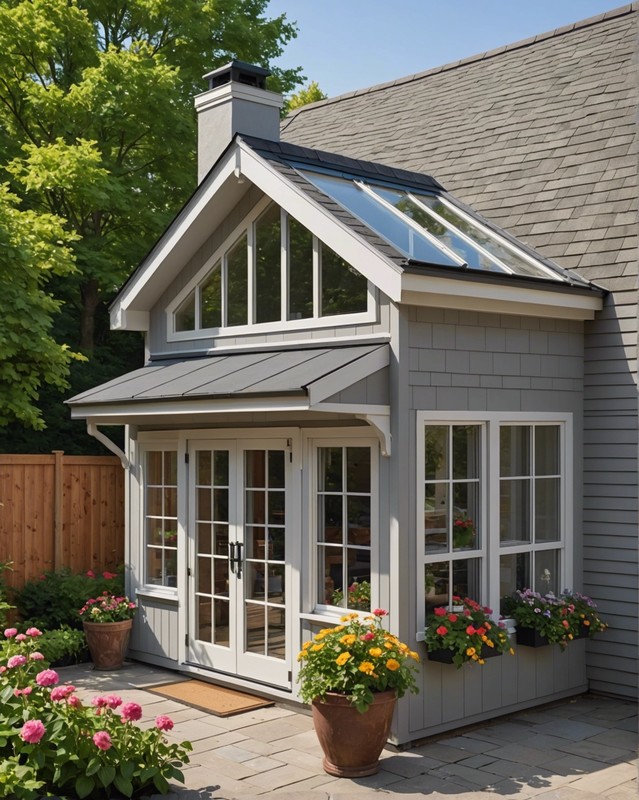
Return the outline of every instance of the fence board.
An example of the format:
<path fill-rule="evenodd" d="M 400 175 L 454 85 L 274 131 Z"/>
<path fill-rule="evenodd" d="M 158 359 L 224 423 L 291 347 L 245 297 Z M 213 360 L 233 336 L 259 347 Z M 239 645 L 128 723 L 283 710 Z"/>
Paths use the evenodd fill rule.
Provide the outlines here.
<path fill-rule="evenodd" d="M 26 581 L 37 577 L 44 571 L 65 566 L 75 571 L 114 569 L 124 560 L 124 473 L 118 458 L 110 456 L 66 456 L 59 450 L 50 455 L 0 455 L 0 562 L 13 561 L 13 572 L 4 574 L 7 584 L 17 589 Z"/>

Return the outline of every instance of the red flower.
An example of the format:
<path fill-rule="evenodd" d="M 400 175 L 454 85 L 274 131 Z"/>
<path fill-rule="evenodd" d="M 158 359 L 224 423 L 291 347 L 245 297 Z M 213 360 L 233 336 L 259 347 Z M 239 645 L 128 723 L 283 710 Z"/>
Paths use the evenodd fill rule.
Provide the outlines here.
<path fill-rule="evenodd" d="M 438 607 L 434 609 L 434 614 L 437 616 L 444 616 L 447 614 L 447 610 L 443 607 Z"/>
<path fill-rule="evenodd" d="M 90 578 L 95 578 L 95 574 L 93 570 L 89 570 L 86 572 L 86 576 Z"/>
<path fill-rule="evenodd" d="M 486 629 L 483 625 L 476 630 L 477 634 L 478 634 L 481 636 L 485 635 L 486 631 Z"/>
<path fill-rule="evenodd" d="M 452 613 L 448 614 L 448 619 L 451 623 L 455 623 L 458 619 L 458 616 L 455 614 Z"/>
<path fill-rule="evenodd" d="M 474 626 L 471 623 L 466 629 L 466 633 L 469 635 L 473 635 L 477 632 Z"/>
<path fill-rule="evenodd" d="M 379 617 L 387 616 L 389 612 L 385 610 L 380 608 L 376 608 L 372 612 L 374 616 Z"/>
<path fill-rule="evenodd" d="M 448 630 L 444 625 L 440 626 L 436 629 L 436 633 L 441 636 L 445 636 L 448 632 Z"/>

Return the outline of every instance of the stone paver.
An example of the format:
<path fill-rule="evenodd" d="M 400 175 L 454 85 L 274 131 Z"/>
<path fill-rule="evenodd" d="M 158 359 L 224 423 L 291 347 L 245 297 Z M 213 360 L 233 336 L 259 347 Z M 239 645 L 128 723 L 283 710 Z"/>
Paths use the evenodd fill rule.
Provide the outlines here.
<path fill-rule="evenodd" d="M 633 703 L 587 695 L 536 709 L 531 709 L 460 732 L 440 736 L 406 751 L 384 750 L 378 775 L 353 780 L 339 779 L 324 773 L 321 763 L 322 756 L 309 715 L 276 705 L 224 719 L 145 691 L 147 687 L 178 680 L 181 676 L 138 664 L 129 664 L 119 673 L 95 673 L 87 666 L 68 668 L 62 679 L 75 684 L 87 699 L 99 693 L 116 693 L 143 706 L 147 726 L 160 713 L 168 713 L 176 724 L 169 737 L 175 741 L 190 740 L 194 747 L 190 763 L 184 767 L 185 785 L 175 786 L 165 800 L 257 800 L 275 796 L 280 800 L 366 800 L 381 795 L 411 800 L 428 796 L 429 800 L 576 800 L 637 800 L 637 709 Z"/>

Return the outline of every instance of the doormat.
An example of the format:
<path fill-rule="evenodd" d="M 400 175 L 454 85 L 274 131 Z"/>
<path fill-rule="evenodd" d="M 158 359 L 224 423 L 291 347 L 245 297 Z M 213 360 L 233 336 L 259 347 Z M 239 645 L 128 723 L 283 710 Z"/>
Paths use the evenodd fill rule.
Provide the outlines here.
<path fill-rule="evenodd" d="M 247 712 L 259 708 L 268 707 L 274 705 L 273 701 L 227 688 L 196 680 L 188 680 L 181 682 L 168 684 L 146 689 L 152 693 L 181 702 L 194 708 L 222 717 L 226 717 Z"/>

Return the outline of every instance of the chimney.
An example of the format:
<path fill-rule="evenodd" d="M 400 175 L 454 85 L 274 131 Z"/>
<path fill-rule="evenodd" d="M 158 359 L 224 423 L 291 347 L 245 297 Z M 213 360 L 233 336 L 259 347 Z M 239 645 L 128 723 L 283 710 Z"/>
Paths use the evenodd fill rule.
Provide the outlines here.
<path fill-rule="evenodd" d="M 265 89 L 266 77 L 270 74 L 268 70 L 238 61 L 233 61 L 203 76 L 209 83 L 209 89 L 195 97 L 195 107 L 198 114 L 198 184 L 202 180 L 230 142 L 235 133 L 245 134 L 273 141 L 279 141 L 280 121 L 279 113 L 283 103 L 282 95 Z"/>

